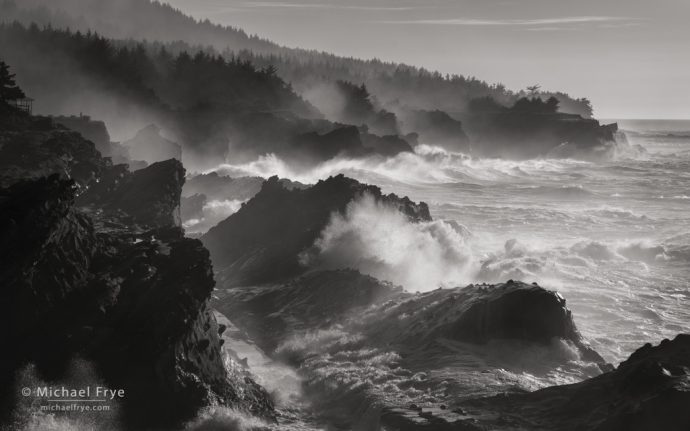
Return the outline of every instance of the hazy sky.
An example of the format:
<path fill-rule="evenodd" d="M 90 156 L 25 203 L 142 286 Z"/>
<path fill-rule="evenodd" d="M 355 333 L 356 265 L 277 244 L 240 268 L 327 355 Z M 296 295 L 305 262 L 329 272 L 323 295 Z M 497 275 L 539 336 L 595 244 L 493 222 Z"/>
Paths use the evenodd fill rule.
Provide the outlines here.
<path fill-rule="evenodd" d="M 342 0 L 164 0 L 193 16 L 239 27 L 284 45 L 322 50 L 349 56 L 397 61 L 441 71 L 472 76 L 491 82 L 502 82 L 513 90 L 539 83 L 544 89 L 565 91 L 575 97 L 589 97 L 594 103 L 596 116 L 600 118 L 690 118 L 690 0 Z"/>

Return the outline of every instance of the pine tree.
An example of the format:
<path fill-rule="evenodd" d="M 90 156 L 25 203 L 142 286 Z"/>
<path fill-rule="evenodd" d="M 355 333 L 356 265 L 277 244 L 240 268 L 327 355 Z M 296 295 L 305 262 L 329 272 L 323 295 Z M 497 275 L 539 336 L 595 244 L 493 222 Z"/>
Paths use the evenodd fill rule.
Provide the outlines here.
<path fill-rule="evenodd" d="M 4 102 L 24 98 L 25 96 L 24 92 L 16 85 L 15 79 L 15 74 L 10 74 L 9 67 L 7 64 L 0 60 L 0 100 Z"/>

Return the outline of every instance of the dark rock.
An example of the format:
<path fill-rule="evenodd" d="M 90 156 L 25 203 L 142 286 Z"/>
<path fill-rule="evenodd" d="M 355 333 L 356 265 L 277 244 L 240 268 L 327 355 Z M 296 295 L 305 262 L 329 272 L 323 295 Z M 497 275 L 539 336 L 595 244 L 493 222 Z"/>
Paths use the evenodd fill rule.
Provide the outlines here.
<path fill-rule="evenodd" d="M 469 139 L 464 130 L 461 122 L 453 118 L 445 112 L 437 110 L 432 111 L 418 110 L 403 110 L 398 114 L 402 120 L 402 128 L 405 133 L 414 133 L 418 134 L 419 143 L 430 145 L 439 146 L 449 151 L 469 153 L 470 145 Z"/>
<path fill-rule="evenodd" d="M 93 142 L 97 150 L 105 157 L 110 157 L 116 163 L 126 163 L 129 159 L 129 155 L 126 149 L 115 143 L 111 142 L 109 133 L 104 122 L 93 120 L 88 116 L 81 115 L 79 116 L 60 116 L 52 117 L 54 122 L 74 131 L 80 134 L 87 140 Z"/>
<path fill-rule="evenodd" d="M 308 165 L 318 162 L 329 160 L 338 156 L 353 157 L 360 157 L 370 153 L 363 145 L 358 128 L 354 126 L 343 126 L 324 134 L 319 134 L 316 132 L 311 132 L 300 135 L 295 138 L 291 145 L 296 151 L 288 155 L 291 162 Z"/>
<path fill-rule="evenodd" d="M 560 157 L 584 157 L 596 155 L 603 156 L 607 147 L 615 141 L 615 127 L 603 126 L 596 120 L 583 118 L 577 115 L 554 112 L 533 112 L 512 107 L 486 112 L 473 112 L 463 116 L 463 122 L 468 125 L 468 133 L 472 140 L 472 154 L 485 157 L 499 157 L 515 159 L 526 159 L 549 155 L 558 156 L 554 151 L 565 144 L 571 149 Z"/>
<path fill-rule="evenodd" d="M 485 343 L 491 340 L 508 339 L 547 344 L 554 339 L 568 340 L 578 348 L 584 359 L 597 363 L 602 367 L 607 367 L 606 362 L 584 342 L 561 295 L 538 286 L 510 280 L 508 283 L 495 285 L 475 285 L 462 288 L 435 290 L 417 295 L 405 294 L 398 299 L 399 305 L 381 311 L 375 315 L 377 322 L 366 329 L 370 336 L 404 344 L 416 344 L 441 337 L 475 343 Z"/>
<path fill-rule="evenodd" d="M 310 188 L 303 190 L 287 190 L 275 176 L 267 181 L 260 192 L 237 212 L 207 232 L 201 239 L 210 251 L 221 285 L 225 286 L 260 283 L 284 280 L 304 272 L 306 268 L 299 263 L 299 254 L 313 244 L 329 221 L 333 212 L 344 213 L 349 203 L 366 193 L 382 203 L 396 207 L 413 222 L 432 220 L 427 205 L 423 203 L 415 204 L 407 198 L 400 198 L 394 195 L 383 195 L 378 187 L 366 185 L 340 175 L 320 182 Z"/>
<path fill-rule="evenodd" d="M 177 206 L 185 172 L 178 161 L 161 162 L 133 175 L 123 166 L 109 166 L 81 136 L 60 131 L 51 135 L 55 145 L 24 153 L 55 164 L 45 166 L 72 166 L 51 160 L 61 154 L 52 148 L 65 148 L 96 166 L 112 176 L 96 182 L 84 182 L 91 200 L 86 206 L 74 205 L 79 183 L 63 174 L 40 179 L 45 167 L 36 163 L 37 171 L 30 171 L 30 158 L 26 160 L 27 181 L 13 181 L 12 187 L 0 189 L 0 321 L 0 345 L 11 346 L 0 358 L 0 412 L 3 423 L 20 400 L 15 393 L 19 370 L 32 363 L 43 380 L 58 383 L 67 373 L 71 359 L 80 358 L 92 363 L 106 386 L 125 389 L 122 419 L 129 429 L 173 429 L 196 414 L 202 406 L 223 405 L 271 418 L 274 410 L 268 394 L 242 371 L 224 367 L 218 323 L 207 305 L 215 284 L 209 255 L 199 240 L 188 239 L 172 222 L 171 207 Z M 34 132 L 17 130 L 20 139 Z M 132 224 L 133 217 L 143 224 Z"/>
<path fill-rule="evenodd" d="M 93 143 L 86 140 L 79 134 L 54 125 L 51 119 L 38 117 L 19 117 L 23 122 L 17 123 L 14 128 L 8 127 L 0 129 L 0 187 L 6 187 L 17 181 L 21 180 L 58 174 L 66 179 L 73 178 L 80 187 L 87 187 L 109 164 L 96 149 Z"/>
<path fill-rule="evenodd" d="M 153 227 L 180 226 L 179 204 L 185 171 L 181 163 L 174 158 L 166 161 L 155 163 L 143 169 L 130 173 L 124 165 L 117 165 L 108 170 L 101 181 L 95 186 L 90 188 L 79 200 L 79 205 L 96 205 L 110 211 L 122 211 L 131 216 L 135 223 Z"/>
<path fill-rule="evenodd" d="M 363 145 L 367 148 L 373 150 L 376 154 L 388 157 L 391 157 L 404 152 L 413 152 L 413 150 L 409 143 L 405 139 L 395 135 L 388 135 L 380 137 L 372 134 L 363 134 Z"/>
<path fill-rule="evenodd" d="M 182 160 L 182 147 L 176 143 L 161 136 L 161 129 L 154 125 L 150 125 L 140 130 L 132 139 L 121 143 L 128 151 L 130 158 L 137 160 L 143 160 L 149 163 L 153 163 L 171 159 Z"/>
<path fill-rule="evenodd" d="M 268 351 L 273 350 L 282 339 L 297 330 L 307 328 L 311 329 L 326 328 L 343 320 L 346 315 L 356 309 L 380 302 L 400 294 L 402 289 L 353 270 L 338 270 L 334 271 L 315 271 L 293 280 L 283 285 L 263 286 L 249 292 L 233 289 L 216 291 L 216 297 L 213 301 L 214 307 L 227 316 L 234 316 L 232 321 L 247 332 L 255 342 Z"/>
<path fill-rule="evenodd" d="M 690 402 L 690 334 L 680 334 L 673 340 L 665 340 L 658 346 L 646 345 L 635 352 L 614 370 L 577 384 L 551 387 L 527 394 L 520 394 L 476 400 L 470 403 L 475 408 L 479 409 L 485 419 L 482 424 L 491 429 L 507 429 L 489 419 L 498 415 L 531 424 L 533 428 L 556 430 L 589 429 L 603 431 L 633 431 L 662 430 L 680 431 L 690 429 L 690 417 L 687 413 Z"/>

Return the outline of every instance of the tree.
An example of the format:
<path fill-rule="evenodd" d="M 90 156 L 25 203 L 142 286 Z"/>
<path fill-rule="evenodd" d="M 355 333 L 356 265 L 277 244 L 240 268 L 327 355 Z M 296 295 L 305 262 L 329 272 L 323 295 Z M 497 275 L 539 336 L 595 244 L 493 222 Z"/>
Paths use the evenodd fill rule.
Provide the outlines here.
<path fill-rule="evenodd" d="M 3 102 L 25 98 L 24 92 L 16 84 L 15 79 L 15 74 L 10 73 L 8 65 L 0 60 L 0 98 Z"/>
<path fill-rule="evenodd" d="M 556 97 L 552 96 L 546 101 L 546 108 L 548 112 L 556 113 L 558 111 L 560 102 Z"/>

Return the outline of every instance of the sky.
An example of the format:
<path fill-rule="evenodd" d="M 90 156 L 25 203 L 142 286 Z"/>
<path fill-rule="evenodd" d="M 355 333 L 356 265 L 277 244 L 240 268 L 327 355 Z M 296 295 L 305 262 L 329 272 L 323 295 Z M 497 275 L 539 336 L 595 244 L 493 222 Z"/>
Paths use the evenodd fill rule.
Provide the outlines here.
<path fill-rule="evenodd" d="M 537 83 L 545 90 L 564 91 L 574 97 L 587 97 L 593 102 L 597 118 L 690 118 L 690 0 L 346 0 L 162 0 L 193 16 L 240 28 L 283 45 L 326 51 L 341 55 L 401 62 L 443 72 L 473 76 L 492 83 L 499 81 L 515 91 Z"/>

